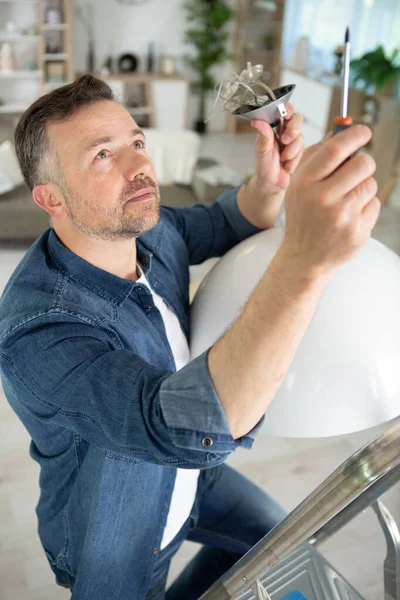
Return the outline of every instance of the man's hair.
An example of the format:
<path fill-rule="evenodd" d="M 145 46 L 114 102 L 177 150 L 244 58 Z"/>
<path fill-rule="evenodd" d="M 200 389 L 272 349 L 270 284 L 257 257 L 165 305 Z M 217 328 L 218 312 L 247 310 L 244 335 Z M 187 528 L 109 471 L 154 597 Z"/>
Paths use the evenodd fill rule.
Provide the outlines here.
<path fill-rule="evenodd" d="M 20 167 L 26 183 L 31 191 L 37 185 L 44 183 L 52 182 L 62 185 L 64 181 L 59 166 L 59 159 L 48 138 L 47 127 L 49 123 L 61 122 L 72 116 L 81 108 L 98 101 L 109 100 L 114 100 L 112 91 L 108 84 L 89 74 L 81 76 L 72 83 L 58 88 L 36 100 L 25 112 L 21 117 L 15 130 L 15 148 Z"/>

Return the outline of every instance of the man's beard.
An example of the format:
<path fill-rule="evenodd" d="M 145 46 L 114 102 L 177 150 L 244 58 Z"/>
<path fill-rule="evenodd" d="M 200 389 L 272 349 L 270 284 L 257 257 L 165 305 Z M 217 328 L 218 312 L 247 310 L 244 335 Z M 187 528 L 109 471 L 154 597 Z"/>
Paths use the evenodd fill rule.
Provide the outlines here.
<path fill-rule="evenodd" d="M 102 210 L 101 214 L 96 213 L 96 207 L 87 202 L 84 198 L 72 192 L 68 189 L 64 190 L 64 194 L 71 221 L 81 232 L 93 238 L 112 241 L 136 238 L 154 227 L 158 223 L 160 214 L 160 197 L 158 185 L 149 177 L 134 181 L 131 185 L 118 199 L 116 205 Z M 142 214 L 138 216 L 131 214 L 131 208 L 125 205 L 128 199 L 141 190 L 150 187 L 154 190 L 154 199 L 150 200 L 138 201 L 137 205 Z"/>

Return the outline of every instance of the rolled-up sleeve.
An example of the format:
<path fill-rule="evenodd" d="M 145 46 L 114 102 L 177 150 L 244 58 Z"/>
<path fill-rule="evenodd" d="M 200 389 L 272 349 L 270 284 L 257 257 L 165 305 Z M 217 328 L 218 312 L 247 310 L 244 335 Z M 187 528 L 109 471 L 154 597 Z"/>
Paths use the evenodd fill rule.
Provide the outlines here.
<path fill-rule="evenodd" d="M 259 229 L 247 221 L 240 211 L 237 202 L 237 193 L 240 188 L 236 187 L 227 190 L 211 205 L 198 204 L 192 207 L 178 208 L 162 207 L 162 215 L 180 234 L 186 244 L 190 265 L 199 264 L 210 258 L 220 257 L 239 242 L 259 232 Z"/>
<path fill-rule="evenodd" d="M 234 440 L 208 371 L 206 352 L 176 373 L 161 369 L 149 364 L 133 351 L 115 347 L 115 343 L 105 331 L 81 322 L 64 322 L 64 314 L 54 313 L 50 315 L 42 315 L 17 328 L 3 341 L 0 351 L 0 366 L 5 393 L 12 405 L 19 405 L 47 427 L 63 427 L 79 435 L 87 441 L 107 450 L 152 462 L 190 468 L 206 468 L 220 463 L 239 446 L 251 448 L 256 430 L 238 440 Z"/>
<path fill-rule="evenodd" d="M 160 390 L 160 405 L 172 440 L 175 446 L 195 450 L 201 447 L 211 449 L 215 452 L 232 452 L 238 447 L 251 448 L 260 426 L 261 422 L 250 432 L 244 437 L 234 440 L 231 434 L 229 425 L 212 381 L 207 364 L 207 357 L 209 350 L 207 350 L 174 375 L 163 381 Z"/>
<path fill-rule="evenodd" d="M 228 190 L 219 196 L 216 202 L 220 205 L 226 219 L 235 233 L 239 241 L 241 241 L 261 231 L 261 230 L 249 222 L 242 214 L 238 206 L 237 199 L 237 195 L 240 188 L 236 187 Z"/>

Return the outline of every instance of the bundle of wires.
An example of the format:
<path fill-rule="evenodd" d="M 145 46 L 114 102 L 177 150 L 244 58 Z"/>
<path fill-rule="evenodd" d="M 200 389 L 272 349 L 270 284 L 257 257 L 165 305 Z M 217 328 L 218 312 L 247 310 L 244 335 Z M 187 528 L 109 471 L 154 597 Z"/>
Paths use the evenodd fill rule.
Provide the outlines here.
<path fill-rule="evenodd" d="M 217 103 L 221 98 L 224 102 L 224 110 L 231 113 L 240 114 L 263 106 L 277 99 L 272 89 L 262 81 L 264 71 L 264 67 L 260 64 L 252 66 L 248 61 L 247 66 L 239 75 L 233 72 L 233 77 L 229 80 L 224 80 L 217 84 L 215 88 L 217 95 L 212 111 L 206 122 L 210 120 L 215 114 L 215 110 Z"/>

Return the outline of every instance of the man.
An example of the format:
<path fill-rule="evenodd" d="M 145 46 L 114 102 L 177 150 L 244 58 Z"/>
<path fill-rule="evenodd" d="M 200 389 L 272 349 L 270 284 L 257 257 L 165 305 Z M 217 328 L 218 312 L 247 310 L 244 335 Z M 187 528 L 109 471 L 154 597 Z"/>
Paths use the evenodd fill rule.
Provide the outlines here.
<path fill-rule="evenodd" d="M 0 364 L 5 395 L 32 437 L 31 455 L 40 465 L 39 535 L 58 583 L 72 589 L 73 599 L 195 600 L 283 517 L 283 512 L 267 495 L 222 462 L 238 447 L 250 448 L 261 421 L 288 368 L 331 273 L 366 242 L 379 213 L 373 162 L 368 156 L 350 156 L 370 139 L 370 130 L 358 125 L 308 150 L 286 194 L 286 232 L 284 242 L 235 323 L 209 351 L 190 362 L 188 346 L 188 266 L 218 256 L 249 235 L 274 224 L 291 176 L 302 156 L 301 117 L 290 109 L 282 142 L 287 146 L 280 155 L 271 129 L 265 123 L 253 123 L 258 130 L 256 174 L 247 185 L 222 195 L 214 205 L 177 209 L 160 207 L 155 174 L 146 153 L 144 135 L 124 108 L 113 100 L 108 85 L 88 75 L 37 100 L 22 117 L 15 134 L 16 149 L 22 172 L 37 204 L 50 214 L 52 227 L 35 242 L 9 281 L 0 304 Z M 204 547 L 164 595 L 169 562 L 185 538 L 200 542 Z"/>

